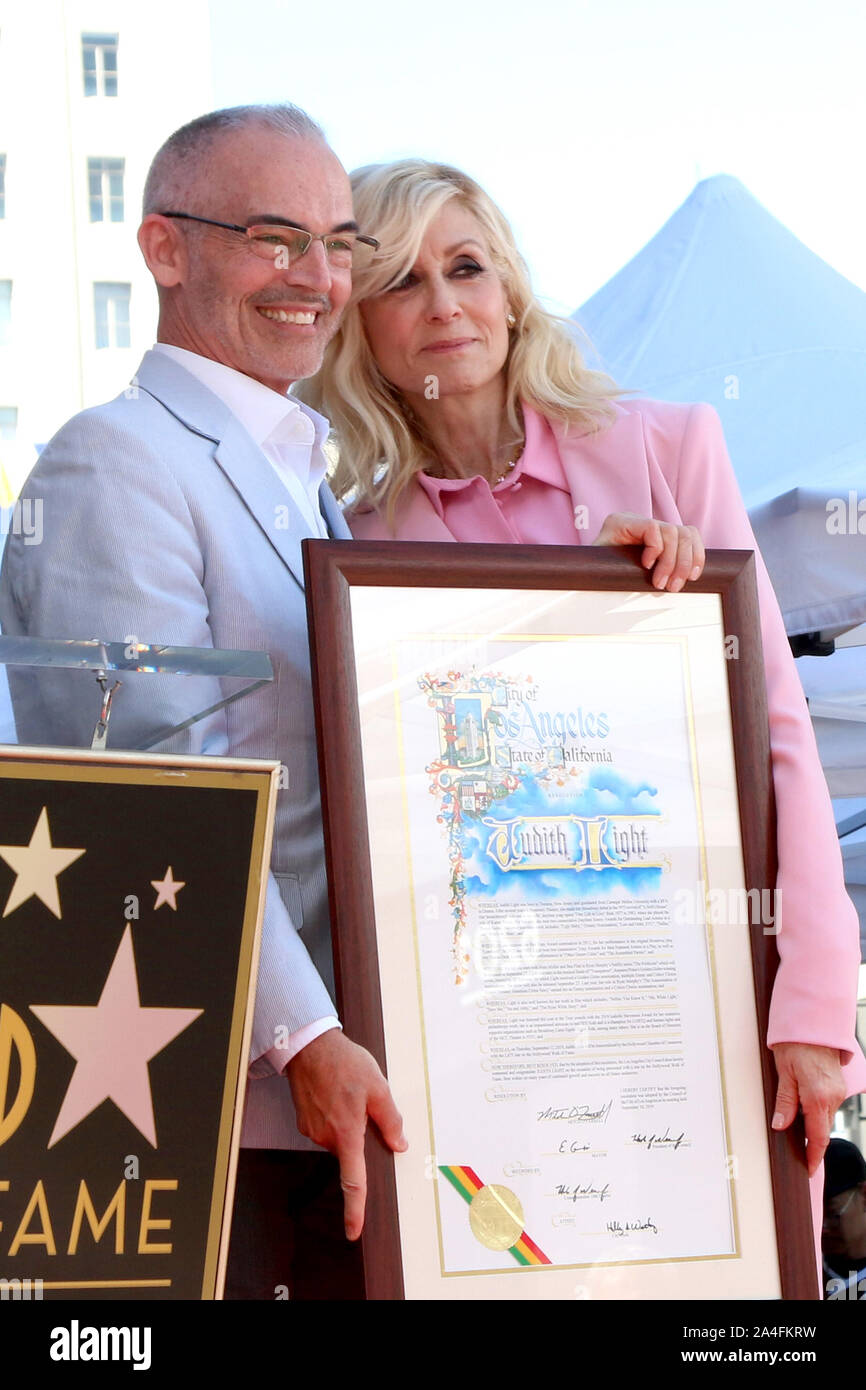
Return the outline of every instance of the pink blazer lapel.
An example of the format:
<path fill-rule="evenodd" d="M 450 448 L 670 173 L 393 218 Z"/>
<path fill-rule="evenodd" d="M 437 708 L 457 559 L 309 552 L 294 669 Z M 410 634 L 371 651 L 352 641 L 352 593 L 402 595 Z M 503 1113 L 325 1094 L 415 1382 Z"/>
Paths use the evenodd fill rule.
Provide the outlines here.
<path fill-rule="evenodd" d="M 585 508 L 585 525 L 577 529 L 582 543 L 590 545 L 598 534 L 607 516 L 620 510 L 647 516 L 653 515 L 653 498 L 651 486 L 651 473 L 640 414 L 615 407 L 618 415 L 613 424 L 596 433 L 578 434 L 551 420 L 550 424 L 558 445 L 563 469 L 575 508 Z"/>
<path fill-rule="evenodd" d="M 591 544 L 609 514 L 624 511 L 671 521 L 680 520 L 659 464 L 648 452 L 642 411 L 615 404 L 616 418 L 612 424 L 593 434 L 569 430 L 551 418 L 548 429 L 534 408 L 523 404 L 527 427 L 527 446 L 538 449 L 556 447 L 574 508 L 585 508 L 584 525 L 577 527 L 577 535 L 582 544 Z M 410 484 L 399 506 L 397 524 L 400 539 L 454 541 L 424 488 Z M 384 540 L 396 538 L 377 513 L 369 512 L 347 517 L 354 536 L 359 539 Z"/>
<path fill-rule="evenodd" d="M 398 506 L 396 529 L 400 540 L 446 541 L 453 542 L 454 538 L 448 530 L 423 488 L 411 482 Z M 389 529 L 383 517 L 373 511 L 346 516 L 354 538 L 365 540 L 396 540 L 395 533 Z"/>

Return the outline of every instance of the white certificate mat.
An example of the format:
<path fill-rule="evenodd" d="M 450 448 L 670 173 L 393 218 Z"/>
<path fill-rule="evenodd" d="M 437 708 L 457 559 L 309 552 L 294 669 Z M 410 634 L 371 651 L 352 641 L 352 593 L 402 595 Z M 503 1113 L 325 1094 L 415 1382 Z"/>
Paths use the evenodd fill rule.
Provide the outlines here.
<path fill-rule="evenodd" d="M 354 587 L 351 599 L 387 1068 L 412 1148 L 395 1162 L 406 1298 L 780 1297 L 755 1009 L 720 597 L 715 595 Z"/>

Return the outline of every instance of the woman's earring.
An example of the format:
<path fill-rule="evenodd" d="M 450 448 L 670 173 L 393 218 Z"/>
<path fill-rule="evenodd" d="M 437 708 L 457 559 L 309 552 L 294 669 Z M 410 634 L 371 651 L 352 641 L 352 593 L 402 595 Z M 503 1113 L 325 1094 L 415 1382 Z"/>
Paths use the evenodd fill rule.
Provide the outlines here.
<path fill-rule="evenodd" d="M 516 324 L 517 321 L 515 316 L 511 310 L 509 310 L 506 315 L 506 322 L 509 329 L 513 328 Z"/>

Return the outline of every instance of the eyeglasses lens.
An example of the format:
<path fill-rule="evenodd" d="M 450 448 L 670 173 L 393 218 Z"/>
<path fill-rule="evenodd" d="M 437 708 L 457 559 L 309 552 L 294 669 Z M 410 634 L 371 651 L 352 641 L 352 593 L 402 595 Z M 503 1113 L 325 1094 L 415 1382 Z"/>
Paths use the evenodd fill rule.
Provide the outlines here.
<path fill-rule="evenodd" d="M 248 228 L 249 247 L 261 258 L 278 262 L 281 268 L 286 268 L 305 254 L 314 240 L 322 240 L 329 263 L 335 269 L 357 269 L 367 264 L 372 257 L 374 249 L 351 234 L 315 237 L 306 232 L 286 226 L 267 225 Z"/>

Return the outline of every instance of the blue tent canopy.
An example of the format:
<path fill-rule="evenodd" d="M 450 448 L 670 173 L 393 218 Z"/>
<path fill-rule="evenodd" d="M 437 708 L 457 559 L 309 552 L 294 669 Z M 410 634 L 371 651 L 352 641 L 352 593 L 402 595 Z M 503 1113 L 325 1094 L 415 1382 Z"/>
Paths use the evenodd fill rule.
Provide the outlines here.
<path fill-rule="evenodd" d="M 574 314 L 595 347 L 597 360 L 623 386 L 660 399 L 709 402 L 718 408 L 746 502 L 749 508 L 803 484 L 845 484 L 866 474 L 866 295 L 809 250 L 732 176 L 720 175 L 702 181 L 653 239 Z"/>
<path fill-rule="evenodd" d="M 825 773 L 835 798 L 849 890 L 858 906 L 866 946 L 866 831 L 850 829 L 866 808 L 866 645 L 866 581 L 866 506 L 860 523 L 859 503 L 866 502 L 866 295 L 810 251 L 733 177 L 722 175 L 702 181 L 654 238 L 574 315 L 591 342 L 587 361 L 608 371 L 621 386 L 665 400 L 711 402 L 720 414 L 734 467 L 790 633 L 818 632 L 847 644 L 831 658 L 803 657 L 797 665 L 810 705 Z"/>

